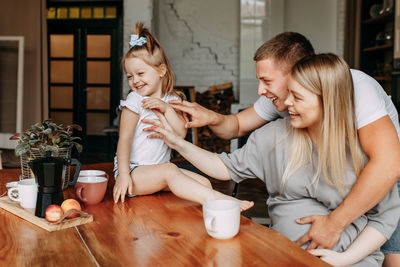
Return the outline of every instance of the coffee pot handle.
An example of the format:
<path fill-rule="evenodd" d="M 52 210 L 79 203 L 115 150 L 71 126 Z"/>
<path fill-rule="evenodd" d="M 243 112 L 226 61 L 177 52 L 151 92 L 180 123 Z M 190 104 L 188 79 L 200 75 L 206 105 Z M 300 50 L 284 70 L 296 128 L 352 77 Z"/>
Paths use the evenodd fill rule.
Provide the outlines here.
<path fill-rule="evenodd" d="M 77 181 L 80 171 L 81 166 L 81 162 L 78 160 L 74 158 L 71 158 L 70 165 L 74 165 L 76 166 L 72 181 L 69 181 L 68 185 L 75 185 Z"/>

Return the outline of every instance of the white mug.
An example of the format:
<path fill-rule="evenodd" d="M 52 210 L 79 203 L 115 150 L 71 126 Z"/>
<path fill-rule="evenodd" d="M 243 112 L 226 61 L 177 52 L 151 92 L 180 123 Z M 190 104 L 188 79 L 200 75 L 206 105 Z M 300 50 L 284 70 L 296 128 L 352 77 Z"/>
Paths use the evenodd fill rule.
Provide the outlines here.
<path fill-rule="evenodd" d="M 205 227 L 209 235 L 215 238 L 220 239 L 228 239 L 234 237 L 238 233 L 240 224 L 240 206 L 238 202 L 234 200 L 213 200 L 208 202 L 203 205 L 203 215 Z"/>
<path fill-rule="evenodd" d="M 8 191 L 8 195 L 11 200 L 15 201 L 20 203 L 21 207 L 29 209 L 34 209 L 36 206 L 38 187 L 36 183 L 35 179 L 23 179 L 19 181 L 18 181 L 17 185 L 9 188 Z"/>

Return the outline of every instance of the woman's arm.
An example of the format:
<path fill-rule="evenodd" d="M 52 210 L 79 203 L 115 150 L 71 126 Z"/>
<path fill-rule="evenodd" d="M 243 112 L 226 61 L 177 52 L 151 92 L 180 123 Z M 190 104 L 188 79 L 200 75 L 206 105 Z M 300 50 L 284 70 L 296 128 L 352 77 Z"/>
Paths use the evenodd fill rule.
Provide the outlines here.
<path fill-rule="evenodd" d="M 178 135 L 179 136 L 183 138 L 185 137 L 187 132 L 187 128 L 185 126 L 186 121 L 185 120 L 182 113 L 180 111 L 179 113 L 172 108 L 168 103 L 167 105 L 168 107 L 167 108 L 164 114 L 164 115 L 169 122 L 173 129 Z"/>
<path fill-rule="evenodd" d="M 162 113 L 164 114 L 176 134 L 183 138 L 186 136 L 187 129 L 185 127 L 185 121 L 182 113 L 178 113 L 167 103 L 158 98 L 150 97 L 145 99 L 142 102 L 142 107 L 146 109 L 158 110 Z M 148 120 L 144 121 L 145 122 Z"/>
<path fill-rule="evenodd" d="M 132 111 L 127 108 L 124 108 L 121 113 L 120 127 L 119 132 L 119 137 L 117 147 L 118 173 L 119 174 L 113 189 L 113 194 L 114 202 L 117 203 L 120 197 L 122 202 L 124 202 L 126 192 L 132 194 L 133 185 L 132 180 L 130 176 L 130 156 L 134 135 L 139 118 L 138 114 Z"/>
<path fill-rule="evenodd" d="M 176 134 L 170 124 L 170 123 L 162 113 L 155 111 L 156 115 L 160 118 L 160 126 L 155 126 L 149 128 L 163 136 L 161 137 L 167 145 L 173 149 L 177 150 L 182 156 L 190 162 L 197 168 L 204 173 L 214 178 L 221 180 L 231 180 L 227 168 L 220 158 L 214 153 L 210 152 L 198 147 L 191 143 L 186 141 L 181 137 Z M 157 122 L 153 121 L 151 122 L 157 125 Z"/>
<path fill-rule="evenodd" d="M 324 249 L 317 249 L 309 250 L 310 253 L 335 266 L 346 266 L 354 264 L 358 262 L 366 257 L 382 246 L 387 240 L 379 231 L 372 227 L 367 225 L 353 243 L 349 246 L 347 250 L 341 253 L 336 252 L 332 250 Z"/>

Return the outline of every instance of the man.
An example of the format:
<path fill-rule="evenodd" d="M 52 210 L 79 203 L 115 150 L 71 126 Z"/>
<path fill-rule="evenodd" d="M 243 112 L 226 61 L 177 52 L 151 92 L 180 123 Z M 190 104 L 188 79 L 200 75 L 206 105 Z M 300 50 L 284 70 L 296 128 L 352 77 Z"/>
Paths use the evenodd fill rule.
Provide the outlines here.
<path fill-rule="evenodd" d="M 298 246 L 310 241 L 307 249 L 322 248 L 331 249 L 337 242 L 344 228 L 357 218 L 376 205 L 396 184 L 400 175 L 400 150 L 399 135 L 400 131 L 397 112 L 393 104 L 380 85 L 374 79 L 359 71 L 351 70 L 354 87 L 360 88 L 361 93 L 355 95 L 358 135 L 362 148 L 370 160 L 360 175 L 357 182 L 347 197 L 338 208 L 326 216 L 316 215 L 297 219 L 299 224 L 312 223 L 309 231 L 297 241 Z M 257 78 L 259 82 L 258 93 L 260 97 L 254 105 L 237 114 L 229 115 L 222 115 L 206 109 L 198 104 L 185 101 L 174 101 L 169 103 L 175 108 L 191 115 L 193 121 L 187 122 L 186 127 L 199 127 L 208 125 L 216 135 L 222 138 L 229 139 L 242 136 L 248 133 L 270 121 L 280 117 L 288 116 L 287 107 L 284 103 L 288 93 L 287 88 L 287 83 L 292 66 L 299 60 L 308 55 L 314 54 L 314 50 L 310 42 L 302 34 L 287 32 L 278 35 L 265 43 L 256 51 L 255 55 Z M 388 243 L 395 242 L 385 249 L 386 255 L 385 263 L 397 262 L 400 267 L 400 231 L 399 226 Z"/>

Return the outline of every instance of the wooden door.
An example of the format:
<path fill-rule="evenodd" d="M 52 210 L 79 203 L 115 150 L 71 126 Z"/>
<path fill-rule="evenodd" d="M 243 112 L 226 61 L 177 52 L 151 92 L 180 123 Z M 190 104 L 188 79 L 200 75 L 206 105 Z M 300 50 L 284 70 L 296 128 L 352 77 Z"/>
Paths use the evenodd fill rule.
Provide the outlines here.
<path fill-rule="evenodd" d="M 48 20 L 49 74 L 49 98 L 50 116 L 54 122 L 66 125 L 73 123 L 82 126 L 83 130 L 81 134 L 83 147 L 85 152 L 107 152 L 107 147 L 108 138 L 102 130 L 110 126 L 116 115 L 115 110 L 120 99 L 121 77 L 120 58 L 122 48 L 120 44 L 121 34 L 121 25 L 115 20 L 95 20 L 79 19 L 77 20 Z"/>

